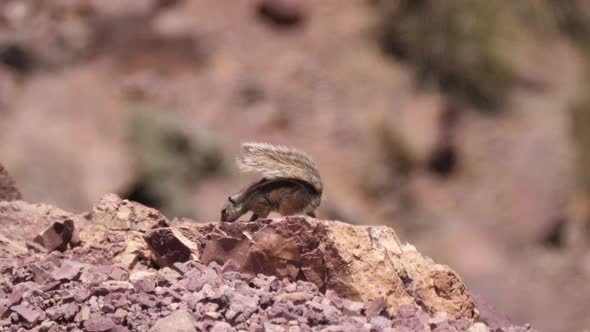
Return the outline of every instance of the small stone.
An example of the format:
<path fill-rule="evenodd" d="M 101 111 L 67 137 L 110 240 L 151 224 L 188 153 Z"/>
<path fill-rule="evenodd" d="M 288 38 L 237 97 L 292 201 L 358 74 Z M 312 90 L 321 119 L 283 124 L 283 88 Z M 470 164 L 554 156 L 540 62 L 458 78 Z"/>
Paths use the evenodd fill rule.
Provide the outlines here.
<path fill-rule="evenodd" d="M 270 323 L 271 322 L 268 322 L 264 323 L 264 331 L 267 332 L 285 332 L 286 330 L 286 329 L 279 325 Z"/>
<path fill-rule="evenodd" d="M 309 299 L 310 295 L 307 294 L 302 292 L 295 292 L 291 293 L 283 293 L 276 296 L 275 299 L 276 301 L 281 302 L 289 301 L 295 304 L 299 304 L 303 303 Z"/>
<path fill-rule="evenodd" d="M 178 280 L 181 276 L 181 274 L 175 270 L 172 269 L 168 267 L 163 267 L 165 268 L 160 269 L 157 274 L 157 282 L 159 286 L 166 286 L 166 287 L 174 285 Z"/>
<path fill-rule="evenodd" d="M 114 266 L 109 276 L 111 279 L 120 281 L 124 281 L 129 279 L 129 271 L 123 267 L 119 266 Z"/>
<path fill-rule="evenodd" d="M 77 302 L 83 302 L 87 300 L 90 297 L 91 293 L 89 289 L 84 288 L 82 289 L 78 289 L 73 295 L 74 300 Z"/>
<path fill-rule="evenodd" d="M 128 311 L 118 308 L 113 315 L 113 319 L 118 323 L 122 323 L 125 318 L 127 317 L 128 313 Z"/>
<path fill-rule="evenodd" d="M 193 252 L 197 250 L 197 245 L 187 238 L 179 231 L 174 228 L 159 228 L 146 233 L 144 238 L 156 260 L 156 261 L 160 267 L 172 266 L 175 262 L 185 262 L 191 259 Z"/>
<path fill-rule="evenodd" d="M 2 298 L 1 300 L 0 298 L 0 317 L 3 317 L 5 312 L 7 312 L 9 308 L 13 303 L 10 302 L 12 301 L 6 298 Z M 20 299 L 19 300 L 20 302 Z"/>
<path fill-rule="evenodd" d="M 66 321 L 70 321 L 74 318 L 78 311 L 78 305 L 74 303 L 68 303 L 59 307 L 61 312 L 62 312 L 62 316 Z"/>
<path fill-rule="evenodd" d="M 33 324 L 37 322 L 41 316 L 43 312 L 38 310 L 29 308 L 24 305 L 20 304 L 22 305 L 16 305 L 12 307 L 11 306 L 11 310 L 30 323 Z"/>
<path fill-rule="evenodd" d="M 57 270 L 52 272 L 51 275 L 54 280 L 75 280 L 80 275 L 83 264 L 77 262 L 67 261 L 62 266 L 62 267 Z"/>
<path fill-rule="evenodd" d="M 172 265 L 172 266 L 174 269 L 183 275 L 187 273 L 189 270 L 188 266 L 185 263 L 177 262 Z"/>
<path fill-rule="evenodd" d="M 371 317 L 377 316 L 379 315 L 385 310 L 386 306 L 384 299 L 380 298 L 376 299 L 367 301 L 364 305 L 362 311 L 363 311 L 365 316 L 370 318 Z"/>
<path fill-rule="evenodd" d="M 392 326 L 392 321 L 383 316 L 374 316 L 376 317 L 372 317 L 369 321 L 370 324 L 379 328 L 380 329 L 391 328 Z"/>
<path fill-rule="evenodd" d="M 46 292 L 49 291 L 59 288 L 61 281 L 52 281 L 47 283 L 41 287 L 41 290 Z"/>
<path fill-rule="evenodd" d="M 91 311 L 90 307 L 86 305 L 83 305 L 80 310 L 79 313 L 79 321 L 83 321 L 82 322 L 87 320 L 90 319 L 90 315 Z"/>
<path fill-rule="evenodd" d="M 181 332 L 191 332 L 196 331 L 196 322 L 193 316 L 188 311 L 184 310 L 178 310 L 164 318 L 159 319 L 153 326 L 150 330 L 150 332 L 166 332 L 170 331 Z"/>
<path fill-rule="evenodd" d="M 26 241 L 25 244 L 27 248 L 27 249 L 32 250 L 36 252 L 43 253 L 48 253 L 49 251 L 44 247 L 37 243 L 30 241 Z"/>
<path fill-rule="evenodd" d="M 147 293 L 152 293 L 155 291 L 156 279 L 157 276 L 155 272 L 145 271 L 140 271 L 136 272 L 130 273 L 129 280 L 137 290 Z"/>
<path fill-rule="evenodd" d="M 295 292 L 297 289 L 297 285 L 294 283 L 290 283 L 285 287 L 285 291 L 288 292 Z M 332 290 L 328 290 L 329 293 Z"/>
<path fill-rule="evenodd" d="M 86 331 L 92 332 L 96 332 L 109 331 L 115 328 L 116 324 L 110 319 L 106 317 L 102 316 L 98 314 L 92 314 L 88 320 L 84 321 L 83 325 Z"/>
<path fill-rule="evenodd" d="M 38 288 L 38 285 L 34 283 L 30 282 L 25 282 L 23 283 L 17 284 L 12 290 L 12 291 L 8 298 L 9 302 L 8 304 L 10 305 L 14 305 L 20 303 L 25 293 L 30 291 L 31 290 Z"/>
<path fill-rule="evenodd" d="M 43 231 L 36 236 L 33 241 L 38 244 L 50 251 L 56 250 L 63 251 L 67 249 L 67 246 L 71 239 L 74 228 L 74 224 L 72 220 L 68 219 L 62 221 L 57 221 L 48 227 Z"/>
<path fill-rule="evenodd" d="M 477 322 L 471 326 L 468 331 L 471 332 L 490 332 L 490 329 L 484 324 L 480 322 Z"/>
<path fill-rule="evenodd" d="M 235 331 L 235 330 L 229 323 L 225 322 L 215 322 L 210 330 L 212 332 L 228 332 Z"/>
<path fill-rule="evenodd" d="M 115 310 L 114 306 L 110 304 L 106 303 L 102 306 L 102 311 L 105 313 L 113 313 Z"/>
<path fill-rule="evenodd" d="M 109 280 L 104 282 L 100 285 L 110 292 L 119 292 L 128 290 L 133 289 L 133 285 L 129 282 L 125 281 L 113 280 Z"/>
<path fill-rule="evenodd" d="M 138 303 L 147 308 L 152 308 L 156 306 L 156 301 L 150 297 L 146 296 L 140 296 L 138 299 Z"/>
<path fill-rule="evenodd" d="M 50 320 L 44 320 L 39 326 L 39 331 L 43 332 L 56 331 L 57 331 L 57 326 L 59 325 L 55 322 Z"/>
<path fill-rule="evenodd" d="M 46 282 L 51 279 L 51 274 L 46 270 L 39 265 L 37 264 L 33 264 L 29 267 L 33 273 L 35 282 L 42 284 Z"/>
<path fill-rule="evenodd" d="M 362 310 L 364 306 L 365 305 L 361 302 L 352 301 L 347 299 L 342 299 L 342 309 L 344 314 L 347 315 L 360 315 Z"/>

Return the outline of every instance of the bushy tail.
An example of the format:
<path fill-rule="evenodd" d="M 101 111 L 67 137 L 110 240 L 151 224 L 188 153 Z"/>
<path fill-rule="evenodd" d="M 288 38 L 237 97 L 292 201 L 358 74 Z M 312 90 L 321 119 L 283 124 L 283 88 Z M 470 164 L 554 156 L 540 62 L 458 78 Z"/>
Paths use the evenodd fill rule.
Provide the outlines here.
<path fill-rule="evenodd" d="M 304 152 L 284 146 L 261 143 L 249 142 L 242 144 L 243 153 L 238 160 L 238 165 L 241 170 L 247 172 L 254 172 L 261 173 L 266 179 L 288 178 L 301 180 L 306 182 L 313 186 L 320 194 L 323 190 L 323 186 L 319 172 L 314 163 Z"/>

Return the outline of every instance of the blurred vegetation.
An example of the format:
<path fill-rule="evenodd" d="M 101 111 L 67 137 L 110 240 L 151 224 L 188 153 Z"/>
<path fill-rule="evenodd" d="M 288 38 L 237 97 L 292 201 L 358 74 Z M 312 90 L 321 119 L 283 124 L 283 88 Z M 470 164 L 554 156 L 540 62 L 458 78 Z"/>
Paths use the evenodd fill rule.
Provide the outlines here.
<path fill-rule="evenodd" d="M 569 111 L 572 138 L 575 147 L 577 176 L 575 182 L 577 186 L 576 201 L 583 200 L 583 223 L 590 239 L 590 2 L 583 0 L 525 0 L 521 1 L 501 0 L 494 1 L 480 0 L 460 0 L 448 1 L 426 0 L 374 0 L 373 4 L 379 16 L 377 31 L 381 45 L 386 52 L 413 65 L 417 82 L 423 84 L 434 83 L 453 105 L 471 104 L 478 110 L 491 112 L 502 110 L 504 102 L 515 86 L 521 83 L 518 64 L 513 58 L 527 44 L 543 45 L 547 41 L 565 38 L 576 48 L 585 64 L 584 80 Z M 418 165 L 407 162 L 409 154 L 404 152 L 403 143 L 385 130 L 374 130 L 379 152 L 373 160 L 384 171 L 378 172 L 371 168 L 375 181 L 368 181 L 370 195 L 387 197 L 394 187 L 403 183 Z M 378 187 L 370 183 L 379 183 Z"/>
<path fill-rule="evenodd" d="M 470 102 L 483 111 L 499 110 L 507 95 L 519 80 L 514 61 L 510 56 L 510 46 L 524 42 L 538 42 L 557 33 L 565 34 L 575 42 L 585 45 L 589 30 L 587 18 L 583 9 L 582 0 L 529 0 L 519 1 L 501 0 L 495 1 L 475 0 L 438 1 L 434 0 L 376 0 L 375 3 L 380 17 L 378 31 L 382 47 L 389 53 L 414 65 L 418 82 L 435 82 L 441 90 L 451 97 Z M 532 37 L 527 41 L 522 39 L 522 35 Z"/>
<path fill-rule="evenodd" d="M 497 106 L 504 98 L 514 80 L 514 75 L 509 63 L 501 55 L 501 41 L 504 31 L 500 31 L 502 12 L 502 1 L 474 1 L 470 0 L 448 1 L 418 0 L 381 0 L 376 3 L 381 16 L 379 29 L 382 45 L 387 52 L 414 64 L 420 81 L 434 81 L 446 92 L 454 96 L 468 100 L 485 109 L 491 109 Z"/>
<path fill-rule="evenodd" d="M 158 209 L 170 216 L 181 216 L 194 217 L 197 213 L 192 202 L 187 201 L 187 190 L 203 179 L 210 176 L 225 174 L 227 169 L 222 147 L 210 135 L 191 133 L 178 122 L 163 113 L 144 110 L 132 111 L 128 120 L 128 138 L 130 152 L 135 163 L 136 181 L 134 185 L 125 197 Z"/>
<path fill-rule="evenodd" d="M 397 192 L 404 187 L 403 183 L 413 170 L 415 165 L 415 161 L 410 148 L 397 131 L 388 126 L 383 122 L 377 122 L 373 124 L 374 139 L 372 156 L 369 160 L 369 165 L 365 168 L 367 172 L 360 182 L 365 193 L 372 198 L 383 196 L 393 192 Z"/>
<path fill-rule="evenodd" d="M 385 214 L 388 218 L 405 214 L 414 207 L 413 197 L 408 189 L 407 181 L 416 168 L 418 161 L 411 148 L 403 136 L 386 121 L 377 115 L 371 122 L 372 140 L 363 173 L 358 182 L 359 187 L 366 196 L 379 207 L 384 209 L 381 213 Z"/>

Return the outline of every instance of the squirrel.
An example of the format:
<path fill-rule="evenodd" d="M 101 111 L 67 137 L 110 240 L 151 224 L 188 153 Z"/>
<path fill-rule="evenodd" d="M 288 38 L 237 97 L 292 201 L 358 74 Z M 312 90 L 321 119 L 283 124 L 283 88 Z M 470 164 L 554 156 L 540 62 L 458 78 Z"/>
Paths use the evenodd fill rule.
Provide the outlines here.
<path fill-rule="evenodd" d="M 221 222 L 233 222 L 249 211 L 253 213 L 249 221 L 254 221 L 260 218 L 266 218 L 273 210 L 284 216 L 302 213 L 315 218 L 315 210 L 320 206 L 323 187 L 322 181 L 318 170 L 311 158 L 303 152 L 289 147 L 264 143 L 249 142 L 242 144 L 243 153 L 236 162 L 241 171 L 262 173 L 263 177 L 260 181 L 254 183 L 235 195 L 229 197 L 221 212 Z"/>

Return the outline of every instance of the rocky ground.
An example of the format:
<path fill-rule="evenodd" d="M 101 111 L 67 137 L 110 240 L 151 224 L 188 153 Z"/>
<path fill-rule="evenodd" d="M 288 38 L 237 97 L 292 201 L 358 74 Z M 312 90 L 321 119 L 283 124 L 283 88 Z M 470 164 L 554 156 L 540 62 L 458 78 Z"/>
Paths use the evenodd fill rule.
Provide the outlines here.
<path fill-rule="evenodd" d="M 169 220 L 156 210 L 107 194 L 87 213 L 73 214 L 48 205 L 10 200 L 18 191 L 6 173 L 1 181 L 0 214 L 0 326 L 1 331 L 193 331 L 497 331 L 534 331 L 528 326 L 515 326 L 480 301 L 476 303 L 457 274 L 447 266 L 437 264 L 422 255 L 411 245 L 402 243 L 390 227 L 354 226 L 338 222 L 293 217 L 274 220 L 260 220 L 254 223 L 199 224 L 187 219 Z"/>

